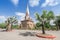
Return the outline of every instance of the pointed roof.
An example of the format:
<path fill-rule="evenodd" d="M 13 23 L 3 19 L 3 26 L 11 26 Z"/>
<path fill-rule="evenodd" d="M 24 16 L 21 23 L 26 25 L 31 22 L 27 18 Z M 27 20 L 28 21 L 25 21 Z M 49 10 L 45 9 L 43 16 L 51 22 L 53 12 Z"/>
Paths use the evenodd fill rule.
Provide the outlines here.
<path fill-rule="evenodd" d="M 26 15 L 27 17 L 29 14 L 29 8 L 27 4 Z"/>

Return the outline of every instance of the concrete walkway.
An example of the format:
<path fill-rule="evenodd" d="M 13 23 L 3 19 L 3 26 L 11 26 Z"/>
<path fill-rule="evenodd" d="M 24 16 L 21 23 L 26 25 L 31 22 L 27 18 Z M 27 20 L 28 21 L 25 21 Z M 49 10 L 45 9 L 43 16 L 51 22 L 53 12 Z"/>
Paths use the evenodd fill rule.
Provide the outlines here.
<path fill-rule="evenodd" d="M 34 35 L 37 33 L 41 33 L 41 31 L 37 30 L 14 30 L 10 32 L 2 31 L 4 30 L 0 29 L 0 40 L 48 40 L 44 38 L 39 38 Z M 51 34 L 56 36 L 55 40 L 60 40 L 60 31 L 46 31 L 46 33 Z"/>

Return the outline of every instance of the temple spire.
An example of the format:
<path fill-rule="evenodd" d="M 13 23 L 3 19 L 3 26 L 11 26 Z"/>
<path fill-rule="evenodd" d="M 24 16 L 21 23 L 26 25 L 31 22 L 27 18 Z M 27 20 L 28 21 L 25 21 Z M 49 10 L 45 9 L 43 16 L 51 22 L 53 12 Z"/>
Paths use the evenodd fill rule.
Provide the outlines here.
<path fill-rule="evenodd" d="M 27 4 L 26 15 L 27 17 L 29 14 L 29 8 Z"/>
<path fill-rule="evenodd" d="M 26 14 L 25 19 L 25 20 L 29 20 L 30 18 L 29 13 L 29 9 L 27 4 Z"/>

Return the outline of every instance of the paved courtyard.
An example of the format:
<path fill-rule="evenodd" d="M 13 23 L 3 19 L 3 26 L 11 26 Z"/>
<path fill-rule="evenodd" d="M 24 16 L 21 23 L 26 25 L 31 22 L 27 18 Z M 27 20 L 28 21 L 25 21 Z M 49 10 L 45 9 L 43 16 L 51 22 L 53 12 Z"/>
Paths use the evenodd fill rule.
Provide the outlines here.
<path fill-rule="evenodd" d="M 39 38 L 35 36 L 35 34 L 40 32 L 41 34 L 41 31 L 37 30 L 14 30 L 10 32 L 7 32 L 1 29 L 0 30 L 0 40 L 49 40 L 44 38 Z M 46 31 L 46 33 L 55 35 L 56 36 L 55 40 L 60 40 L 60 31 Z"/>

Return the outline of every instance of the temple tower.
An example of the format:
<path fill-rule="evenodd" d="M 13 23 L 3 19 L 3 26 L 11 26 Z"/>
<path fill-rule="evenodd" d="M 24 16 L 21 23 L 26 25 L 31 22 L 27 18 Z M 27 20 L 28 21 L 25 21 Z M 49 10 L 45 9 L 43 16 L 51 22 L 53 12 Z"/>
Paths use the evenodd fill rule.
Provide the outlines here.
<path fill-rule="evenodd" d="M 29 13 L 30 15 L 28 5 L 26 11 L 25 19 L 21 21 L 21 29 L 33 29 L 34 27 L 34 23 L 30 17 Z"/>

